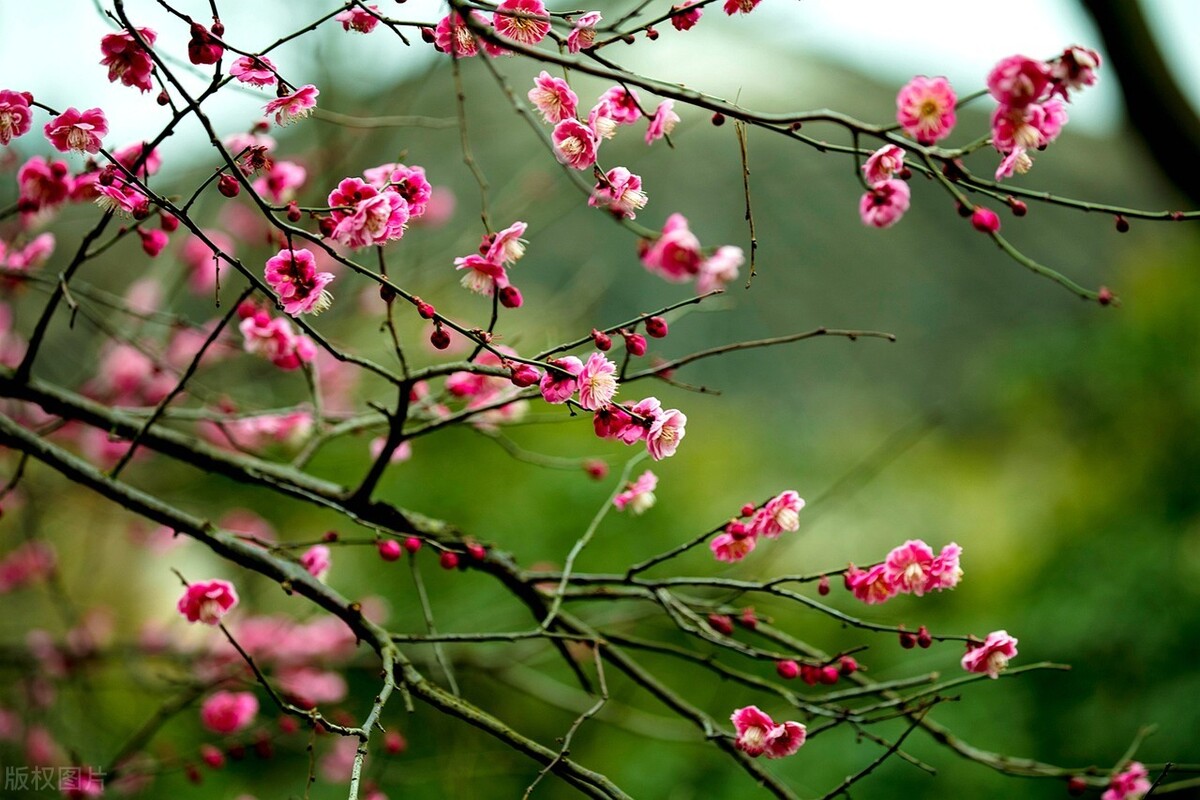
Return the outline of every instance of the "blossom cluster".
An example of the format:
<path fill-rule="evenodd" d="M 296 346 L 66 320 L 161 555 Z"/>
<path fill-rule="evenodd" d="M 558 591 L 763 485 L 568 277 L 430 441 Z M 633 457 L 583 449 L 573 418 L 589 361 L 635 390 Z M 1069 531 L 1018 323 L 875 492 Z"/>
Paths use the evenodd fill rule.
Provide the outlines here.
<path fill-rule="evenodd" d="M 776 538 L 784 532 L 793 532 L 799 529 L 799 512 L 804 508 L 805 502 L 795 490 L 786 490 L 756 509 L 751 504 L 742 509 L 742 520 L 731 520 L 725 527 L 710 543 L 710 548 L 717 560 L 731 563 L 741 560 L 754 550 L 759 537 Z"/>
<path fill-rule="evenodd" d="M 734 711 L 730 718 L 736 729 L 735 747 L 750 756 L 755 757 L 765 754 L 769 758 L 780 758 L 792 755 L 805 743 L 807 732 L 806 726 L 801 723 L 790 721 L 776 724 L 772 718 L 756 706 L 747 706 Z"/>
<path fill-rule="evenodd" d="M 963 574 L 959 561 L 962 549 L 955 543 L 947 544 L 938 555 L 922 540 L 910 540 L 890 551 L 885 561 L 867 569 L 861 569 L 851 564 L 845 574 L 845 585 L 860 600 L 869 604 L 882 603 L 898 594 L 912 594 L 920 596 L 928 592 L 955 588 Z"/>

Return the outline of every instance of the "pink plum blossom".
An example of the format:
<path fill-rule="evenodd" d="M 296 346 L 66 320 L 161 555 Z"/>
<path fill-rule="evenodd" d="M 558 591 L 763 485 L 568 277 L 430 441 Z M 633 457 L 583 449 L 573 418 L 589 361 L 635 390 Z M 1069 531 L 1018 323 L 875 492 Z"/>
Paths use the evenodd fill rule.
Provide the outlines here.
<path fill-rule="evenodd" d="M 20 545 L 0 558 L 0 595 L 6 594 L 34 583 L 44 580 L 53 574 L 57 561 L 56 550 L 48 543 L 37 540 L 30 540 Z"/>
<path fill-rule="evenodd" d="M 639 97 L 633 89 L 628 89 L 623 86 L 617 85 L 605 91 L 600 97 L 599 103 L 607 107 L 606 116 L 611 117 L 617 124 L 629 125 L 638 121 L 642 116 Z"/>
<path fill-rule="evenodd" d="M 217 625 L 222 617 L 238 603 L 238 597 L 232 584 L 222 580 L 216 579 L 189 584 L 177 605 L 178 611 L 190 622 L 199 622 L 209 625 Z"/>
<path fill-rule="evenodd" d="M 253 311 L 238 324 L 243 337 L 243 347 L 246 352 L 260 354 L 282 369 L 295 370 L 305 363 L 310 363 L 316 358 L 316 348 L 314 343 L 306 336 L 296 334 L 290 322 L 284 317 L 273 318 L 265 311 Z"/>
<path fill-rule="evenodd" d="M 11 269 L 25 270 L 40 267 L 48 260 L 55 248 L 55 236 L 51 233 L 42 233 L 26 244 L 22 248 L 9 250 L 0 240 L 0 264 Z"/>
<path fill-rule="evenodd" d="M 28 213 L 54 208 L 65 202 L 71 193 L 72 185 L 68 164 L 63 161 L 49 161 L 41 156 L 32 156 L 17 171 L 18 193 L 18 207 Z"/>
<path fill-rule="evenodd" d="M 766 754 L 768 758 L 780 758 L 794 754 L 805 742 L 807 730 L 803 724 L 792 721 L 776 724 L 770 717 L 754 705 L 735 710 L 731 716 L 736 732 L 735 747 L 753 757 Z"/>
<path fill-rule="evenodd" d="M 565 80 L 551 75 L 543 69 L 534 81 L 534 88 L 528 92 L 527 97 L 543 116 L 546 123 L 555 124 L 575 116 L 578 106 L 578 97 Z"/>
<path fill-rule="evenodd" d="M 899 221 L 910 206 L 910 189 L 907 183 L 898 179 L 889 179 L 873 184 L 871 190 L 862 195 L 859 206 L 860 217 L 865 225 L 881 228 L 887 228 Z"/>
<path fill-rule="evenodd" d="M 646 435 L 647 449 L 652 459 L 658 461 L 674 455 L 679 444 L 686 434 L 687 417 L 684 413 L 675 409 L 666 409 L 656 415 L 652 424 Z"/>
<path fill-rule="evenodd" d="M 879 564 L 867 570 L 863 570 L 851 565 L 845 574 L 846 585 L 858 600 L 868 604 L 878 604 L 886 601 L 895 595 L 897 591 L 895 585 L 889 580 L 885 564 Z"/>
<path fill-rule="evenodd" d="M 294 198 L 296 191 L 304 185 L 307 177 L 307 171 L 303 166 L 289 161 L 275 161 L 265 173 L 253 182 L 252 187 L 256 193 L 270 198 L 273 202 L 278 204 L 286 202 Z"/>
<path fill-rule="evenodd" d="M 573 117 L 558 122 L 553 131 L 552 139 L 556 156 L 560 162 L 578 170 L 588 169 L 596 162 L 599 143 L 591 129 Z"/>
<path fill-rule="evenodd" d="M 1069 90 L 1078 90 L 1095 84 L 1097 79 L 1096 71 L 1101 67 L 1101 57 L 1093 50 L 1076 45 L 1065 48 L 1062 55 L 1048 67 L 1054 84 L 1053 93 L 1060 93 L 1065 99 Z"/>
<path fill-rule="evenodd" d="M 645 136 L 645 141 L 647 145 L 670 134 L 680 119 L 673 109 L 675 101 L 668 99 L 662 101 L 656 109 L 654 115 L 650 118 Z"/>
<path fill-rule="evenodd" d="M 755 515 L 751 523 L 751 530 L 756 534 L 774 538 L 786 531 L 791 532 L 799 529 L 799 512 L 805 507 L 805 502 L 794 490 L 787 490 L 767 502 Z"/>
<path fill-rule="evenodd" d="M 743 250 L 739 247 L 726 245 L 718 248 L 716 252 L 701 263 L 698 271 L 696 283 L 696 293 L 705 294 L 718 289 L 723 289 L 725 285 L 737 279 L 740 268 L 745 261 Z"/>
<path fill-rule="evenodd" d="M 539 382 L 539 387 L 544 400 L 548 403 L 555 404 L 560 404 L 565 402 L 572 396 L 579 386 L 579 377 L 584 368 L 584 363 L 574 356 L 566 356 L 558 359 L 552 359 L 547 362 L 549 366 Z"/>
<path fill-rule="evenodd" d="M 574 54 L 586 49 L 590 49 L 594 44 L 596 32 L 595 25 L 602 20 L 602 14 L 594 11 L 583 14 L 576 20 L 573 28 L 567 39 L 568 52 Z"/>
<path fill-rule="evenodd" d="M 333 238 L 337 241 L 350 247 L 358 248 L 385 243 L 392 240 L 402 238 L 409 215 L 407 201 L 398 193 L 389 189 L 380 190 L 358 178 L 344 178 L 328 197 L 328 203 L 332 210 L 331 217 L 335 224 Z"/>
<path fill-rule="evenodd" d="M 61 152 L 79 151 L 97 155 L 100 149 L 101 140 L 108 132 L 108 125 L 104 114 L 100 108 L 87 109 L 81 112 L 73 107 L 69 107 L 63 113 L 44 125 L 44 133 L 54 147 Z"/>
<path fill-rule="evenodd" d="M 918 142 L 925 145 L 930 145 L 948 136 L 956 122 L 955 104 L 958 98 L 945 77 L 930 78 L 918 75 L 902 88 L 897 96 L 897 120 L 903 129 Z"/>
<path fill-rule="evenodd" d="M 685 31 L 690 29 L 698 23 L 703 13 L 703 8 L 692 8 L 696 0 L 685 0 L 681 3 L 672 7 L 671 25 L 680 31 Z"/>
<path fill-rule="evenodd" d="M 889 179 L 903 168 L 904 152 L 898 145 L 889 144 L 874 152 L 867 160 L 862 169 L 866 180 L 870 185 Z"/>
<path fill-rule="evenodd" d="M 493 295 L 498 288 L 502 288 L 509 285 L 505 267 L 482 256 L 474 253 L 467 256 L 454 259 L 456 268 L 465 272 L 461 281 L 462 286 L 475 293 L 487 296 Z"/>
<path fill-rule="evenodd" d="M 108 80 L 113 83 L 119 81 L 124 85 L 137 88 L 143 93 L 151 90 L 153 86 L 151 75 L 154 65 L 147 48 L 156 41 L 156 33 L 148 28 L 138 28 L 137 32 L 143 43 L 139 43 L 132 33 L 126 31 L 105 35 L 101 40 L 102 59 L 100 63 L 108 68 Z"/>
<path fill-rule="evenodd" d="M 762 0 L 725 0 L 723 8 L 727 15 L 732 15 L 736 13 L 749 14 Z"/>
<path fill-rule="evenodd" d="M 439 21 L 435 29 L 435 43 L 440 50 L 457 58 L 463 58 L 475 56 L 478 50 L 477 40 L 461 16 L 458 12 L 452 12 Z M 473 10 L 471 14 L 473 20 L 482 28 L 490 27 L 490 23 L 481 11 Z"/>
<path fill-rule="evenodd" d="M 264 108 L 264 113 L 268 115 L 274 114 L 276 125 L 285 126 L 299 119 L 306 118 L 316 105 L 316 98 L 319 94 L 319 90 L 313 85 L 309 84 L 299 88 L 293 93 L 284 95 L 268 102 Z"/>
<path fill-rule="evenodd" d="M 968 649 L 961 661 L 963 669 L 969 672 L 984 673 L 994 679 L 998 677 L 1000 672 L 1005 669 L 1009 660 L 1017 655 L 1017 639 L 1000 630 L 989 633 L 984 642 Z"/>
<path fill-rule="evenodd" d="M 348 692 L 348 687 L 343 677 L 337 673 L 308 666 L 294 666 L 280 671 L 277 675 L 280 688 L 300 706 L 311 708 L 323 703 L 336 703 L 344 700 Z"/>
<path fill-rule="evenodd" d="M 27 133 L 31 127 L 32 116 L 29 105 L 29 98 L 24 94 L 9 90 L 0 90 L 0 145 L 8 145 L 11 140 Z"/>
<path fill-rule="evenodd" d="M 109 185 L 97 184 L 96 189 L 96 204 L 105 210 L 122 215 L 139 217 L 147 213 L 149 209 L 149 199 L 130 184 L 120 179 L 116 179 Z"/>
<path fill-rule="evenodd" d="M 531 47 L 543 40 L 550 31 L 551 25 L 547 18 L 548 12 L 543 0 L 505 0 L 496 7 L 493 17 L 493 25 L 498 35 Z"/>
<path fill-rule="evenodd" d="M 641 210 L 646 204 L 648 199 L 646 194 L 642 189 L 642 181 L 640 176 L 634 174 L 624 167 L 615 167 L 606 173 L 603 180 L 597 183 L 588 202 L 590 206 L 605 208 L 618 218 L 636 219 L 636 212 Z"/>
<path fill-rule="evenodd" d="M 266 56 L 244 56 L 237 59 L 230 65 L 229 72 L 238 82 L 260 87 L 275 85 L 277 80 L 275 64 Z"/>
<path fill-rule="evenodd" d="M 590 110 L 587 119 L 587 126 L 597 141 L 611 139 L 615 136 L 618 122 L 611 117 L 612 107 L 607 101 L 601 101 Z"/>
<path fill-rule="evenodd" d="M 580 405 L 584 410 L 596 410 L 609 404 L 618 389 L 616 374 L 616 364 L 598 352 L 591 354 L 577 377 Z"/>
<path fill-rule="evenodd" d="M 725 527 L 725 531 L 715 537 L 709 544 L 716 560 L 731 563 L 739 561 L 746 557 L 755 547 L 757 543 L 757 537 L 747 529 L 745 525 L 737 521 L 733 521 Z"/>
<path fill-rule="evenodd" d="M 1134 761 L 1128 764 L 1124 770 L 1111 777 L 1108 787 L 1102 795 L 1100 800 L 1139 800 L 1150 791 L 1151 784 L 1148 771 L 1142 763 Z"/>
<path fill-rule="evenodd" d="M 526 240 L 520 238 L 527 229 L 527 223 L 523 221 L 515 221 L 511 225 L 495 234 L 487 250 L 486 257 L 489 261 L 510 266 L 524 256 Z"/>
<path fill-rule="evenodd" d="M 987 86 L 990 94 L 1001 104 L 1013 108 L 1023 108 L 1042 99 L 1050 86 L 1051 72 L 1044 62 L 1021 55 L 1013 55 L 1002 60 L 992 69 L 987 78 Z"/>
<path fill-rule="evenodd" d="M 266 281 L 277 294 L 285 312 L 293 316 L 304 313 L 319 314 L 330 306 L 333 297 L 324 289 L 335 277 L 329 272 L 316 272 L 315 259 L 311 251 L 303 248 L 297 250 L 281 250 L 266 262 L 264 275 Z"/>
<path fill-rule="evenodd" d="M 674 213 L 668 217 L 661 234 L 646 250 L 641 257 L 642 264 L 652 272 L 670 281 L 679 282 L 686 281 L 698 272 L 702 258 L 699 240 L 689 229 L 687 220 L 682 214 Z"/>
<path fill-rule="evenodd" d="M 656 498 L 654 494 L 658 481 L 657 477 L 651 470 L 645 470 L 635 481 L 628 483 L 626 489 L 615 496 L 612 503 L 619 511 L 623 511 L 628 507 L 633 514 L 640 515 L 654 505 Z"/>
<path fill-rule="evenodd" d="M 425 169 L 420 166 L 408 166 L 397 163 L 390 163 L 363 171 L 363 175 L 367 182 L 380 191 L 389 189 L 399 194 L 408 203 L 409 220 L 412 221 L 425 214 L 433 195 L 433 188 L 426 177 Z"/>
<path fill-rule="evenodd" d="M 202 724 L 211 731 L 221 734 L 231 734 L 244 729 L 252 723 L 259 709 L 259 704 L 255 694 L 248 692 L 218 691 L 206 699 L 199 710 Z"/>
<path fill-rule="evenodd" d="M 362 8 L 351 8 L 336 15 L 334 19 L 342 24 L 343 29 L 348 32 L 352 30 L 364 34 L 372 32 L 379 23 L 378 17 Z M 371 11 L 378 12 L 378 5 L 372 5 L 368 7 Z"/>
<path fill-rule="evenodd" d="M 305 551 L 301 556 L 300 561 L 305 570 L 318 580 L 324 580 L 331 566 L 331 556 L 330 549 L 324 545 L 314 545 Z"/>
<path fill-rule="evenodd" d="M 884 563 L 887 580 L 897 591 L 922 596 L 925 592 L 954 588 L 962 577 L 962 571 L 959 562 L 961 548 L 955 543 L 948 544 L 936 558 L 931 548 L 922 540 L 910 540 L 890 551 Z"/>
<path fill-rule="evenodd" d="M 224 48 L 220 42 L 207 27 L 193 21 L 190 27 L 190 38 L 187 46 L 188 56 L 191 63 L 198 65 L 215 64 L 223 56 Z"/>

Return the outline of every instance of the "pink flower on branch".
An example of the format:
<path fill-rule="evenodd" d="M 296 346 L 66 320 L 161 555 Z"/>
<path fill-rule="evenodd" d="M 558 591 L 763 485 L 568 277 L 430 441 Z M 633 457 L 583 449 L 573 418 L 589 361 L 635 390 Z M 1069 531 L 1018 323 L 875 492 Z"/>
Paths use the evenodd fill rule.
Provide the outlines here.
<path fill-rule="evenodd" d="M 675 409 L 667 409 L 657 413 L 652 424 L 646 434 L 647 449 L 652 459 L 658 461 L 674 455 L 679 444 L 686 434 L 687 417 L 684 413 Z"/>
<path fill-rule="evenodd" d="M 899 146 L 890 144 L 874 152 L 867 160 L 862 169 L 866 180 L 870 185 L 889 179 L 903 168 L 904 158 L 904 151 Z"/>
<path fill-rule="evenodd" d="M 238 597 L 232 584 L 222 580 L 213 580 L 189 584 L 177 605 L 178 611 L 190 622 L 199 622 L 209 625 L 217 625 L 222 617 L 230 611 L 238 602 Z"/>
<path fill-rule="evenodd" d="M 264 114 L 273 115 L 278 126 L 286 126 L 299 119 L 306 118 L 316 105 L 316 98 L 319 94 L 319 90 L 313 85 L 308 84 L 289 94 L 285 94 L 267 103 L 264 108 Z"/>
<path fill-rule="evenodd" d="M 577 377 L 580 405 L 584 410 L 596 410 L 608 405 L 617 391 L 616 364 L 598 352 L 591 354 Z"/>
<path fill-rule="evenodd" d="M 1096 71 L 1101 67 L 1101 57 L 1093 50 L 1076 45 L 1067 48 L 1059 58 L 1048 66 L 1054 86 L 1052 93 L 1060 94 L 1066 99 L 1069 90 L 1078 90 L 1095 84 L 1097 79 Z"/>
<path fill-rule="evenodd" d="M 297 250 L 281 250 L 266 262 L 264 275 L 266 281 L 277 294 L 286 313 L 294 316 L 304 313 L 319 314 L 330 306 L 333 297 L 324 289 L 335 277 L 330 273 L 316 271 L 314 254 L 308 250 L 303 248 Z"/>
<path fill-rule="evenodd" d="M 579 377 L 584 368 L 584 363 L 574 356 L 567 356 L 557 359 L 552 359 L 547 362 L 548 368 L 540 380 L 539 387 L 544 400 L 548 403 L 559 404 L 566 402 L 575 392 L 579 387 Z"/>
<path fill-rule="evenodd" d="M 773 538 L 786 531 L 791 532 L 799 529 L 799 512 L 805 507 L 805 502 L 794 490 L 787 490 L 767 502 L 755 515 L 749 527 L 755 534 Z"/>
<path fill-rule="evenodd" d="M 271 60 L 264 56 L 244 56 L 237 59 L 230 65 L 229 72 L 238 82 L 260 87 L 275 85 L 277 80 L 275 66 Z"/>
<path fill-rule="evenodd" d="M 793 754 L 804 744 L 806 737 L 806 728 L 803 724 L 791 721 L 777 724 L 770 717 L 754 705 L 735 710 L 731 716 L 736 732 L 735 747 L 753 757 L 765 754 L 769 758 L 782 758 Z"/>
<path fill-rule="evenodd" d="M 721 247 L 711 256 L 706 259 L 700 264 L 696 282 L 696 292 L 701 295 L 719 289 L 723 289 L 725 285 L 737 279 L 740 267 L 744 264 L 745 259 L 743 250 L 739 247 L 726 245 Z"/>
<path fill-rule="evenodd" d="M 593 46 L 596 34 L 595 26 L 602 20 L 602 15 L 598 12 L 586 12 L 577 19 L 571 32 L 567 37 L 567 48 L 569 53 L 576 54 L 582 50 L 589 49 Z"/>
<path fill-rule="evenodd" d="M 681 31 L 689 30 L 698 23 L 703 14 L 703 8 L 692 8 L 696 0 L 685 0 L 682 3 L 672 6 L 672 15 L 670 19 L 672 26 Z"/>
<path fill-rule="evenodd" d="M 99 152 L 101 140 L 108 132 L 108 125 L 104 114 L 100 108 L 93 108 L 81 111 L 71 107 L 44 125 L 44 133 L 53 146 L 61 152 L 79 151 L 94 154 Z"/>
<path fill-rule="evenodd" d="M 143 93 L 153 89 L 151 75 L 154 65 L 147 48 L 156 41 L 156 33 L 148 28 L 138 28 L 137 32 L 143 42 L 139 43 L 134 35 L 127 31 L 105 35 L 101 40 L 102 59 L 100 63 L 108 68 L 108 81 L 113 82 L 119 81 L 124 85 L 139 89 Z"/>
<path fill-rule="evenodd" d="M 669 135 L 680 120 L 679 116 L 673 110 L 674 100 L 667 99 L 662 101 L 658 106 L 654 114 L 650 119 L 645 137 L 646 144 L 650 145 L 655 141 Z"/>
<path fill-rule="evenodd" d="M 205 700 L 200 709 L 201 722 L 211 731 L 221 734 L 231 734 L 244 729 L 252 723 L 259 709 L 258 700 L 252 692 L 242 692 L 218 691 Z"/>
<path fill-rule="evenodd" d="M 560 162 L 578 170 L 583 170 L 592 166 L 596 161 L 599 142 L 590 128 L 574 118 L 562 119 L 556 126 L 552 134 L 552 139 L 556 156 Z"/>
<path fill-rule="evenodd" d="M 335 21 L 340 22 L 345 31 L 354 31 L 365 34 L 372 32 L 379 23 L 378 17 L 368 11 L 361 8 L 352 8 L 338 14 L 334 17 Z M 379 10 L 377 5 L 370 5 L 369 9 L 377 14 Z"/>
<path fill-rule="evenodd" d="M 496 34 L 531 47 L 544 39 L 551 29 L 546 6 L 541 0 L 505 0 L 497 6 L 492 19 Z"/>
<path fill-rule="evenodd" d="M 1023 108 L 1044 98 L 1051 84 L 1050 70 L 1045 63 L 1022 55 L 1013 55 L 1002 60 L 992 69 L 987 78 L 987 86 L 990 93 L 1000 104 L 1014 108 Z"/>
<path fill-rule="evenodd" d="M 642 189 L 642 181 L 640 176 L 634 174 L 624 167 L 615 167 L 606 173 L 603 180 L 597 183 L 588 202 L 589 206 L 605 208 L 615 216 L 628 219 L 636 219 L 636 212 L 641 210 L 646 204 L 648 200 L 646 193 Z"/>
<path fill-rule="evenodd" d="M 723 7 L 724 12 L 728 15 L 732 15 L 736 13 L 747 14 L 751 12 L 762 0 L 725 0 Z"/>
<path fill-rule="evenodd" d="M 958 98 L 945 77 L 930 78 L 918 75 L 902 88 L 897 96 L 897 120 L 906 133 L 922 145 L 930 145 L 948 136 L 956 122 L 955 104 Z"/>
<path fill-rule="evenodd" d="M 690 231 L 687 219 L 681 214 L 676 213 L 669 216 L 659 237 L 642 254 L 641 261 L 648 270 L 670 281 L 683 283 L 698 272 L 702 258 L 700 243 L 697 237 Z"/>
<path fill-rule="evenodd" d="M 543 116 L 546 123 L 557 124 L 576 115 L 578 105 L 578 97 L 565 80 L 551 75 L 544 69 L 534 80 L 534 88 L 528 92 L 527 97 Z"/>
<path fill-rule="evenodd" d="M 866 604 L 877 604 L 885 602 L 897 593 L 896 586 L 889 579 L 885 564 L 879 564 L 867 570 L 863 570 L 851 565 L 845 574 L 846 587 L 851 590 L 855 597 Z"/>
<path fill-rule="evenodd" d="M 314 545 L 305 551 L 300 558 L 301 565 L 317 580 L 323 581 L 328 573 L 331 566 L 331 551 L 326 545 Z"/>
<path fill-rule="evenodd" d="M 458 12 L 452 12 L 439 21 L 435 29 L 435 43 L 438 49 L 457 58 L 473 57 L 477 54 L 479 44 L 476 38 L 462 17 Z M 473 10 L 471 16 L 473 22 L 483 29 L 489 28 L 491 24 L 481 11 Z"/>
<path fill-rule="evenodd" d="M 30 99 L 24 94 L 9 90 L 0 90 L 0 145 L 8 145 L 11 140 L 25 134 L 30 130 L 32 117 L 29 105 Z"/>
<path fill-rule="evenodd" d="M 993 679 L 997 678 L 1000 672 L 1005 669 L 1010 659 L 1018 654 L 1017 648 L 1018 640 L 1003 630 L 990 632 L 983 643 L 970 643 L 967 653 L 962 657 L 961 664 L 965 671 L 977 673 L 985 673 Z"/>
<path fill-rule="evenodd" d="M 710 548 L 717 561 L 732 563 L 739 561 L 747 556 L 755 547 L 757 543 L 757 536 L 744 523 L 735 520 L 730 522 L 722 533 L 717 535 L 710 543 Z"/>
<path fill-rule="evenodd" d="M 635 481 L 628 483 L 627 488 L 614 497 L 613 504 L 618 511 L 624 511 L 627 507 L 635 516 L 643 513 L 655 504 L 656 498 L 654 494 L 658 481 L 657 477 L 651 470 L 646 470 Z"/>
<path fill-rule="evenodd" d="M 389 189 L 380 190 L 358 178 L 346 178 L 341 181 L 338 186 L 328 197 L 328 204 L 332 208 L 331 217 L 334 223 L 333 238 L 341 243 L 354 248 L 383 244 L 403 236 L 409 217 L 408 202 L 398 193 Z"/>
<path fill-rule="evenodd" d="M 910 206 L 910 189 L 907 183 L 898 179 L 889 179 L 873 184 L 871 190 L 862 195 L 859 205 L 860 217 L 865 225 L 881 228 L 887 228 L 899 221 Z"/>
<path fill-rule="evenodd" d="M 1128 764 L 1124 770 L 1111 778 L 1108 787 L 1102 795 L 1100 800 L 1140 800 L 1151 788 L 1148 771 L 1142 763 L 1134 761 Z"/>
<path fill-rule="evenodd" d="M 411 221 L 424 215 L 432 198 L 433 189 L 426 176 L 425 169 L 420 166 L 408 166 L 397 163 L 388 163 L 364 171 L 363 176 L 370 185 L 379 191 L 392 190 L 399 194 L 408 203 L 409 220 Z"/>

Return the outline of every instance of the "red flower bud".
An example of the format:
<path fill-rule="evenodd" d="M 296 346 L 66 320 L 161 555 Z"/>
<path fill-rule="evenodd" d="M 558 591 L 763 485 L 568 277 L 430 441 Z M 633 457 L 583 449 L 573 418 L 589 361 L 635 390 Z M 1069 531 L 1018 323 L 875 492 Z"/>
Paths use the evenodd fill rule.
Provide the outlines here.
<path fill-rule="evenodd" d="M 436 311 L 433 305 L 423 301 L 418 298 L 414 298 L 419 315 L 423 318 L 427 319 L 431 319 L 436 315 Z"/>
<path fill-rule="evenodd" d="M 786 680 L 791 680 L 796 678 L 800 673 L 800 665 L 794 660 L 781 660 L 776 663 L 776 670 L 780 677 Z"/>
<path fill-rule="evenodd" d="M 994 233 L 1000 229 L 1000 220 L 998 215 L 992 210 L 982 206 L 976 206 L 971 216 L 971 221 L 974 228 L 980 232 L 989 233 Z"/>
<path fill-rule="evenodd" d="M 923 649 L 926 649 L 930 647 L 933 640 L 926 626 L 923 625 L 919 627 L 917 634 L 917 645 Z"/>
<path fill-rule="evenodd" d="M 228 174 L 223 174 L 218 181 L 218 189 L 221 194 L 228 198 L 236 197 L 240 192 L 240 185 L 236 178 Z"/>
<path fill-rule="evenodd" d="M 446 570 L 452 570 L 458 567 L 459 563 L 459 556 L 455 552 L 445 551 L 440 554 L 439 563 L 442 568 Z"/>
<path fill-rule="evenodd" d="M 402 548 L 396 540 L 392 539 L 387 539 L 378 542 L 377 547 L 380 557 L 385 561 L 397 561 L 400 557 Z"/>
<path fill-rule="evenodd" d="M 818 595 L 825 596 L 830 593 L 830 582 L 828 576 L 822 575 L 818 582 Z"/>
<path fill-rule="evenodd" d="M 598 459 L 590 459 L 585 461 L 583 466 L 586 473 L 592 478 L 596 480 L 601 480 L 608 474 L 609 468 L 607 463 Z"/>
<path fill-rule="evenodd" d="M 820 682 L 827 685 L 832 685 L 837 683 L 839 678 L 839 667 L 832 665 L 828 665 L 820 669 Z"/>
<path fill-rule="evenodd" d="M 713 613 L 708 616 L 708 623 L 714 630 L 724 635 L 731 636 L 733 632 L 733 624 L 730 616 Z"/>
<path fill-rule="evenodd" d="M 607 334 L 597 329 L 593 329 L 591 334 L 595 345 L 598 350 L 605 351 L 609 350 L 612 344 L 611 337 Z"/>
<path fill-rule="evenodd" d="M 839 670 L 843 676 L 847 676 L 857 671 L 859 667 L 857 662 L 852 656 L 842 656 L 839 660 Z"/>
<path fill-rule="evenodd" d="M 403 736 L 397 731 L 388 731 L 385 735 L 384 743 L 386 752 L 391 755 L 397 755 L 403 753 L 407 748 L 407 742 Z"/>
<path fill-rule="evenodd" d="M 518 387 L 524 388 L 536 384 L 540 379 L 540 375 L 537 369 L 528 364 L 521 364 L 512 366 L 511 375 L 511 382 Z"/>
<path fill-rule="evenodd" d="M 444 350 L 450 346 L 450 336 L 440 325 L 430 334 L 430 342 L 437 350 Z"/>
<path fill-rule="evenodd" d="M 318 221 L 318 227 L 322 236 L 327 238 L 332 237 L 336 224 L 331 217 L 321 217 Z"/>
<path fill-rule="evenodd" d="M 664 338 L 668 333 L 668 325 L 665 319 L 659 316 L 655 316 L 646 320 L 645 324 L 645 328 L 648 335 L 654 338 Z"/>
<path fill-rule="evenodd" d="M 302 214 L 296 202 L 294 201 L 290 201 L 287 206 L 286 215 L 287 219 L 291 222 L 298 222 L 302 218 Z"/>
<path fill-rule="evenodd" d="M 628 353 L 633 356 L 638 357 L 645 354 L 647 346 L 646 339 L 639 334 L 628 332 L 622 329 L 621 334 L 625 340 L 625 346 Z"/>
<path fill-rule="evenodd" d="M 411 554 L 415 553 L 421 549 L 423 543 L 422 540 L 417 537 L 407 537 L 403 544 L 404 549 Z"/>
<path fill-rule="evenodd" d="M 1120 233 L 1126 233 L 1130 228 L 1130 222 L 1122 215 L 1117 215 L 1115 219 L 1115 229 Z"/>
<path fill-rule="evenodd" d="M 519 290 L 514 286 L 508 285 L 499 290 L 499 303 L 506 308 L 512 309 L 519 308 L 523 303 L 523 298 Z"/>

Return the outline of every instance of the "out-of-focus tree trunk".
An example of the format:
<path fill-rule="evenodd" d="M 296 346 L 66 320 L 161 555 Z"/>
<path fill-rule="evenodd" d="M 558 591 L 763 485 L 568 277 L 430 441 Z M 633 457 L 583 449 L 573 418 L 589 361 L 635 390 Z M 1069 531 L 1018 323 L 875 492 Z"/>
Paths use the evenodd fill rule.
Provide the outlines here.
<path fill-rule="evenodd" d="M 1200 163 L 1200 118 L 1180 89 L 1148 25 L 1139 0 L 1080 0 L 1099 28 L 1122 90 L 1131 123 L 1168 179 L 1196 206 L 1200 206 L 1200 181 L 1196 179 L 1195 165 Z"/>

